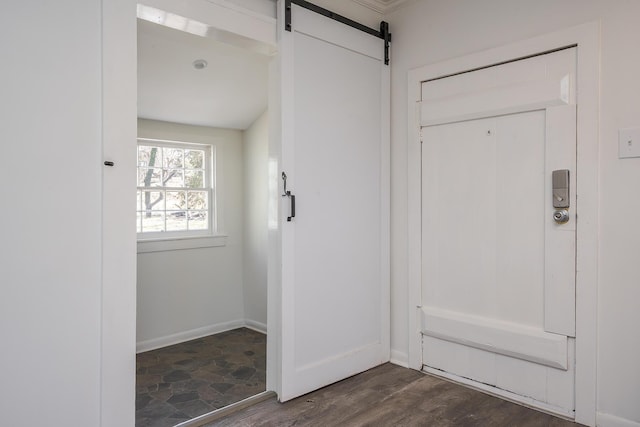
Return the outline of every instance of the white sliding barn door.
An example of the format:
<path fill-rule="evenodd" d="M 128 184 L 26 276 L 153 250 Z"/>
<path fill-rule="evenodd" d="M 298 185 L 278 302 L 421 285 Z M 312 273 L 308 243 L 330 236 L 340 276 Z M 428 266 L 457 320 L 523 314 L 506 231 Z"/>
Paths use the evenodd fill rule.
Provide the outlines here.
<path fill-rule="evenodd" d="M 423 83 L 421 109 L 422 143 L 422 303 L 423 363 L 427 371 L 438 372 L 498 391 L 521 396 L 524 400 L 571 417 L 574 409 L 575 266 L 576 213 L 575 206 L 576 159 L 575 49 L 566 49 L 552 53 Z M 570 176 L 569 221 L 562 223 L 553 219 L 552 171 L 568 168 Z"/>
<path fill-rule="evenodd" d="M 384 45 L 381 39 L 292 4 L 292 31 L 288 32 L 280 25 L 282 139 L 281 168 L 287 174 L 287 188 L 296 198 L 295 217 L 289 222 L 291 200 L 283 196 L 280 210 L 280 226 L 282 230 L 282 251 L 280 400 L 285 401 L 388 361 L 389 353 L 389 67 L 384 64 Z M 280 180 L 280 194 L 285 189 Z"/>

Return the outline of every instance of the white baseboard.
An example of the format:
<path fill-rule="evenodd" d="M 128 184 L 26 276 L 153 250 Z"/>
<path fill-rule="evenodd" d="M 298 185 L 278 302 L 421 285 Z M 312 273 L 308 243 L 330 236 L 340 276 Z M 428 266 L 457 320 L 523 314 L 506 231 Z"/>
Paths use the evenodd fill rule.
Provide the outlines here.
<path fill-rule="evenodd" d="M 602 413 L 596 413 L 596 425 L 599 427 L 640 427 L 640 422 L 630 420 L 618 417 L 610 414 Z"/>
<path fill-rule="evenodd" d="M 144 341 L 137 342 L 136 348 L 136 352 L 140 353 L 180 343 L 214 334 L 219 333 L 238 328 L 244 327 L 247 323 L 242 319 L 226 322 L 225 322 L 198 328 Z"/>
<path fill-rule="evenodd" d="M 391 350 L 390 361 L 390 363 L 407 368 L 409 367 L 408 360 L 408 356 L 406 353 L 395 350 Z"/>
<path fill-rule="evenodd" d="M 244 326 L 249 329 L 265 334 L 267 334 L 267 325 L 263 323 L 248 319 L 245 319 L 245 324 Z"/>

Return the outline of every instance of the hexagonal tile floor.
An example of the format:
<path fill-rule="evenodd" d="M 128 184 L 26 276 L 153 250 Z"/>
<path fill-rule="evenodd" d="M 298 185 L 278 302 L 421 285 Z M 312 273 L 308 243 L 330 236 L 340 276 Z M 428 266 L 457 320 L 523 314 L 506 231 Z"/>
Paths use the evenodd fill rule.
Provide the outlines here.
<path fill-rule="evenodd" d="M 143 353 L 137 354 L 136 399 L 136 427 L 169 427 L 259 393 L 265 390 L 266 378 L 266 335 L 246 328 L 241 328 Z"/>

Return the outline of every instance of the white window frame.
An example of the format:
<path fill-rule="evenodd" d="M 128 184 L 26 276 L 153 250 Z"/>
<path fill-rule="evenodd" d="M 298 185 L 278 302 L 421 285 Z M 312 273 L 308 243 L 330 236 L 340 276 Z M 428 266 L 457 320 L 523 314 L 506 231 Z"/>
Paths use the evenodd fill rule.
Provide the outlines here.
<path fill-rule="evenodd" d="M 204 185 L 203 189 L 208 191 L 208 226 L 206 230 L 188 230 L 153 232 L 137 232 L 138 253 L 154 252 L 222 246 L 226 245 L 226 236 L 217 232 L 218 227 L 218 201 L 216 183 L 216 149 L 215 145 L 172 140 L 145 138 L 139 137 L 137 141 L 136 147 L 148 145 L 162 147 L 203 150 L 205 154 L 204 165 Z M 173 189 L 170 187 L 156 187 L 160 189 Z M 146 188 L 135 185 L 138 190 Z M 175 190 L 183 190 L 176 186 Z"/>

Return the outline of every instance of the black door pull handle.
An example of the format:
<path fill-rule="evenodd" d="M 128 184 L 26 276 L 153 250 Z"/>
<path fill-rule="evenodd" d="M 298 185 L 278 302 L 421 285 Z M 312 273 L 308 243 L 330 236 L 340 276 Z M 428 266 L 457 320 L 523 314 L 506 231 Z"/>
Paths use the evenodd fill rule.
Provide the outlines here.
<path fill-rule="evenodd" d="M 290 193 L 292 192 L 289 191 L 287 192 L 291 202 L 291 212 L 290 210 L 291 215 L 287 219 L 288 222 L 291 222 L 292 218 L 296 217 L 295 216 L 295 198 L 296 196 Z"/>
<path fill-rule="evenodd" d="M 290 190 L 287 190 L 287 176 L 285 172 L 282 172 L 282 177 L 284 184 L 284 194 L 282 194 L 282 197 L 288 197 L 290 200 L 290 216 L 287 217 L 287 221 L 290 222 L 293 220 L 291 219 L 295 217 L 295 195 L 292 194 Z"/>

